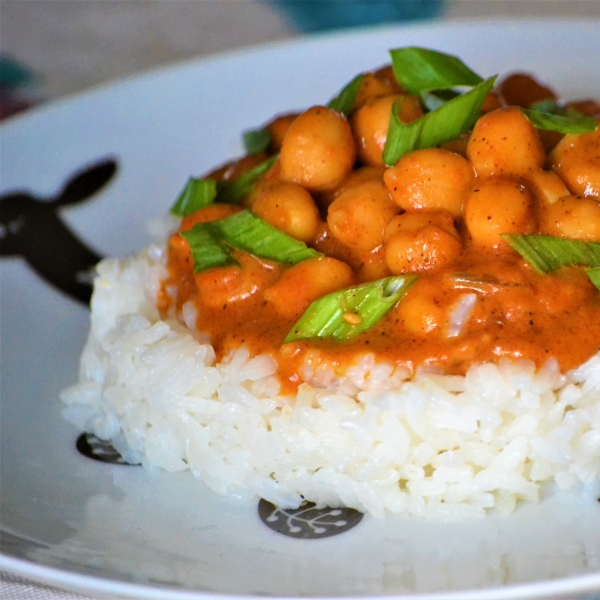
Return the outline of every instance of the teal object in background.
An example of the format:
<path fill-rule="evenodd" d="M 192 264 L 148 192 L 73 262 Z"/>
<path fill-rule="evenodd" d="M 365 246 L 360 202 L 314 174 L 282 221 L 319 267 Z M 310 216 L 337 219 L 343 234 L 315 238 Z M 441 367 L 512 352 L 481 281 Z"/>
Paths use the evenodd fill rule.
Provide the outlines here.
<path fill-rule="evenodd" d="M 384 23 L 431 18 L 436 16 L 440 13 L 444 0 L 262 0 L 275 7 L 286 15 L 293 25 L 306 32 L 311 32 Z"/>
<path fill-rule="evenodd" d="M 11 57 L 0 54 L 0 121 L 6 118 L 31 107 L 39 102 L 41 98 L 38 88 L 38 77 L 25 66 L 17 62 Z"/>
<path fill-rule="evenodd" d="M 32 73 L 26 68 L 12 59 L 4 55 L 0 55 L 0 87 L 17 87 L 32 82 L 33 77 Z"/>

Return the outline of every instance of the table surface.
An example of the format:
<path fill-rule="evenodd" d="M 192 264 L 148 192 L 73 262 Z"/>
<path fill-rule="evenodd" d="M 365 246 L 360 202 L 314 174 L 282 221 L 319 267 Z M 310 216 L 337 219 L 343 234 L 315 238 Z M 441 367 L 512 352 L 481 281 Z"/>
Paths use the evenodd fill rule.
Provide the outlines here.
<path fill-rule="evenodd" d="M 119 0 L 108 2 L 104 0 L 0 0 L 0 51 L 28 67 L 39 77 L 40 91 L 45 98 L 53 99 L 79 92 L 96 85 L 149 69 L 186 59 L 246 46 L 297 37 L 302 32 L 272 5 L 278 0 L 180 0 L 174 3 L 151 0 Z M 533 16 L 556 17 L 600 17 L 600 0 L 446 0 L 438 18 L 446 20 L 483 17 L 522 17 Z"/>
<path fill-rule="evenodd" d="M 110 2 L 103 0 L 0 0 L 0 52 L 34 72 L 39 101 L 61 98 L 119 78 L 186 59 L 246 46 L 294 38 L 303 34 L 298 27 L 268 2 L 256 0 L 181 0 L 174 2 L 147 0 L 118 0 Z M 600 18 L 600 0 L 446 0 L 438 19 L 448 21 L 467 18 L 489 17 L 571 17 Z M 87 600 L 82 596 L 35 584 L 6 573 L 0 573 L 0 597 L 7 600 Z"/>

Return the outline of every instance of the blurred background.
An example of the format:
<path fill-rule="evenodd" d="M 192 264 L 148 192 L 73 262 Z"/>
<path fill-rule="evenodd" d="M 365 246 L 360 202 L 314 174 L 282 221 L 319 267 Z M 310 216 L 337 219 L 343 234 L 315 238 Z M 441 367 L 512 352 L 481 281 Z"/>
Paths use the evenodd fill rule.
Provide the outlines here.
<path fill-rule="evenodd" d="M 0 0 L 0 119 L 45 100 L 61 98 L 118 78 L 186 59 L 246 46 L 293 38 L 305 33 L 386 22 L 407 22 L 426 19 L 453 20 L 466 18 L 539 17 L 575 18 L 600 17 L 600 0 L 84 0 Z"/>

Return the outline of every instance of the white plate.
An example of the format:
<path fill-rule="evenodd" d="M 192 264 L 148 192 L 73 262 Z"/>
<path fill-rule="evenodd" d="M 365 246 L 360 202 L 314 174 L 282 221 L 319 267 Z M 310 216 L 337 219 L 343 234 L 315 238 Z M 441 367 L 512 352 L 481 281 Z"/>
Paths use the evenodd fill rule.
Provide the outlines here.
<path fill-rule="evenodd" d="M 73 446 L 79 432 L 62 420 L 58 391 L 75 381 L 79 354 L 86 335 L 88 310 L 46 284 L 19 258 L 1 259 L 2 290 L 2 567 L 32 579 L 77 591 L 112 596 L 183 599 L 198 595 L 342 597 L 386 596 L 453 598 L 534 598 L 600 594 L 600 505 L 594 498 L 556 497 L 537 506 L 523 506 L 508 518 L 449 525 L 405 519 L 376 520 L 366 517 L 357 527 L 341 535 L 319 540 L 297 540 L 272 532 L 258 518 L 255 503 L 217 497 L 186 474 L 151 473 L 138 468 L 102 464 L 79 455 Z M 118 176 L 87 203 L 60 209 L 56 214 L 100 255 L 118 255 L 141 248 L 147 241 L 143 222 L 166 211 L 190 174 L 199 174 L 240 152 L 240 131 L 260 124 L 276 113 L 328 101 L 355 73 L 387 62 L 387 49 L 404 45 L 427 46 L 458 54 L 483 75 L 525 68 L 550 81 L 565 97 L 600 96 L 600 21 L 461 23 L 387 28 L 325 36 L 250 50 L 194 62 L 131 79 L 16 118 L 2 128 L 2 191 L 26 190 L 42 199 L 52 199 L 71 175 L 85 165 L 111 155 L 119 161 Z"/>

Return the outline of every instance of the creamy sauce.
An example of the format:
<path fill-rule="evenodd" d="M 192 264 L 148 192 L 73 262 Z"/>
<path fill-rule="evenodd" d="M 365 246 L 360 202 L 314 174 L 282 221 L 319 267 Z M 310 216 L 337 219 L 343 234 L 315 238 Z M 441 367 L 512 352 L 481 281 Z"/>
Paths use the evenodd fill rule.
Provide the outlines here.
<path fill-rule="evenodd" d="M 471 364 L 497 360 L 502 357 L 531 359 L 539 366 L 554 357 L 564 371 L 578 366 L 596 352 L 600 345 L 600 295 L 581 268 L 568 268 L 551 274 L 539 275 L 512 251 L 486 255 L 478 251 L 465 252 L 460 261 L 437 273 L 421 275 L 402 301 L 375 326 L 355 339 L 344 343 L 320 340 L 281 344 L 296 321 L 279 317 L 259 291 L 237 301 L 218 303 L 197 292 L 211 275 L 211 270 L 194 277 L 191 257 L 180 236 L 174 235 L 169 248 L 169 278 L 163 282 L 163 293 L 159 306 L 164 313 L 170 303 L 166 289 L 176 289 L 176 304 L 179 309 L 185 302 L 193 301 L 198 311 L 197 328 L 209 334 L 218 356 L 222 357 L 230 350 L 244 344 L 254 353 L 270 353 L 278 360 L 281 381 L 294 385 L 301 381 L 300 369 L 308 354 L 318 350 L 320 358 L 343 370 L 361 354 L 373 352 L 381 359 L 414 369 L 419 365 L 435 366 L 451 374 L 463 374 Z M 467 294 L 474 294 L 477 301 L 458 336 L 449 337 L 449 316 L 456 305 Z M 261 272 L 265 287 L 279 276 L 282 267 L 256 260 L 253 267 Z"/>

